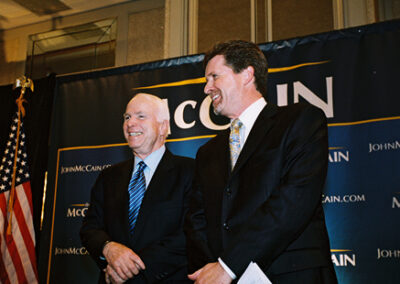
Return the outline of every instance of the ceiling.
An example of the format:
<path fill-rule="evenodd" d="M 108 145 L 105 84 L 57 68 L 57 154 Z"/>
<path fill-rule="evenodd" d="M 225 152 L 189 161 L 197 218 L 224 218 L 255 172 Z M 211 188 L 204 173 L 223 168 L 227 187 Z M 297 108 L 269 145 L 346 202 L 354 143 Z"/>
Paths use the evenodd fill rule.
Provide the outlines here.
<path fill-rule="evenodd" d="M 133 0 L 0 0 L 0 30 L 6 30 L 23 26 L 48 20 L 57 17 L 66 16 L 102 8 L 126 2 L 135 1 Z"/>

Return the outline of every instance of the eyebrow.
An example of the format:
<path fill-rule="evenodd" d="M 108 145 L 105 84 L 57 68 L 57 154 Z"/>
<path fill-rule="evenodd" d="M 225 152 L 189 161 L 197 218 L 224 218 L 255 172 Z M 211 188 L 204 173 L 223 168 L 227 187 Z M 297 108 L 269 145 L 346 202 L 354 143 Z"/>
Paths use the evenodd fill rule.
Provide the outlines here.
<path fill-rule="evenodd" d="M 216 75 L 216 73 L 214 72 L 210 72 L 204 76 L 206 77 L 210 77 L 214 75 Z"/>

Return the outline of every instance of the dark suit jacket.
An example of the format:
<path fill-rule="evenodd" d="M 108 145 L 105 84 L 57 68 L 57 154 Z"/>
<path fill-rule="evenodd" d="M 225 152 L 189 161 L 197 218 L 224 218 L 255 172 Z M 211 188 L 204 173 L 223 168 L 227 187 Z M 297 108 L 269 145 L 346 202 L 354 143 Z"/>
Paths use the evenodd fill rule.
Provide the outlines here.
<path fill-rule="evenodd" d="M 106 169 L 101 172 L 91 192 L 91 202 L 80 232 L 82 242 L 98 265 L 101 270 L 106 267 L 106 262 L 101 260 L 103 244 L 108 240 L 120 243 L 132 249 L 145 263 L 147 269 L 126 283 L 181 283 L 180 280 L 187 281 L 187 277 L 185 245 L 185 238 L 183 232 L 183 220 L 187 207 L 188 193 L 191 186 L 194 163 L 192 159 L 172 155 L 167 149 L 153 176 L 144 196 L 133 235 L 129 234 L 128 215 L 128 186 L 133 169 L 134 159 L 123 162 Z M 99 283 L 104 283 L 104 273 L 101 271 Z"/>
<path fill-rule="evenodd" d="M 320 267 L 328 267 L 334 280 L 335 276 L 331 260 L 329 243 L 321 201 L 321 197 L 326 175 L 328 159 L 328 146 L 326 118 L 321 110 L 309 104 L 302 103 L 281 107 L 268 103 L 258 117 L 243 147 L 233 171 L 230 170 L 229 129 L 222 132 L 199 149 L 196 159 L 193 193 L 185 226 L 187 237 L 189 264 L 189 273 L 207 263 L 216 261 L 219 256 L 239 278 L 251 261 L 255 261 L 268 276 Z"/>

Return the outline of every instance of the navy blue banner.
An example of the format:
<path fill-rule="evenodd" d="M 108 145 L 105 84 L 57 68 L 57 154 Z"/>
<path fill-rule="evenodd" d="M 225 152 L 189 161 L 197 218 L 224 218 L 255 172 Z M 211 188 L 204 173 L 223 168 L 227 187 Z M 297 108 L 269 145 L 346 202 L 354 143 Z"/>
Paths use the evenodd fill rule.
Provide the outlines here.
<path fill-rule="evenodd" d="M 321 108 L 329 119 L 329 167 L 323 201 L 331 243 L 332 258 L 340 283 L 400 283 L 400 229 L 398 225 L 400 218 L 400 101 L 397 85 L 400 61 L 400 20 L 260 45 L 269 62 L 268 102 L 285 105 L 301 101 L 307 101 Z M 194 157 L 198 148 L 219 131 L 227 127 L 228 120 L 214 115 L 210 107 L 210 100 L 203 93 L 205 79 L 201 61 L 201 55 L 99 71 L 58 78 L 53 120 L 45 224 L 42 236 L 40 259 L 42 283 L 95 283 L 98 273 L 96 266 L 80 243 L 78 232 L 88 205 L 91 187 L 101 169 L 132 156 L 125 143 L 122 131 L 122 115 L 134 89 L 154 94 L 168 102 L 171 118 L 171 132 L 166 145 L 175 154 Z"/>

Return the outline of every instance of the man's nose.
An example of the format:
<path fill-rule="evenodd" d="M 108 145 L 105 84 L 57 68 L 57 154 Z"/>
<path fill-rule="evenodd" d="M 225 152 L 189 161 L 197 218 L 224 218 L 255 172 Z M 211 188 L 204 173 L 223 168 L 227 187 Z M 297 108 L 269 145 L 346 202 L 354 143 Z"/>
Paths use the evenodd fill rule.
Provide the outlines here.
<path fill-rule="evenodd" d="M 207 95 L 209 95 L 211 91 L 212 91 L 214 87 L 212 83 L 210 82 L 212 81 L 207 81 L 207 82 L 204 88 L 204 93 Z"/>
<path fill-rule="evenodd" d="M 127 126 L 130 127 L 135 126 L 137 123 L 135 118 L 133 117 L 129 118 L 126 122 Z"/>

